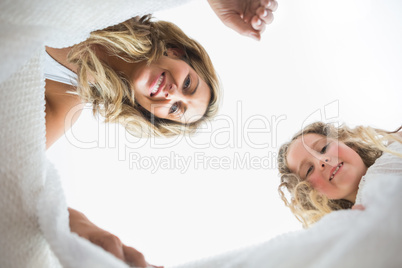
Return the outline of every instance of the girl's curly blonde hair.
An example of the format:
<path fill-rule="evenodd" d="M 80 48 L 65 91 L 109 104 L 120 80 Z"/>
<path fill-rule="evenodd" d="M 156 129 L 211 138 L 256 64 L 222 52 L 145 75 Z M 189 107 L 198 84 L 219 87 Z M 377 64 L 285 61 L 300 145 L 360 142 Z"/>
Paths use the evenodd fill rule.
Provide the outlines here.
<path fill-rule="evenodd" d="M 77 91 L 83 100 L 92 104 L 94 113 L 98 112 L 105 117 L 106 122 L 120 122 L 132 135 L 140 137 L 144 135 L 162 137 L 174 136 L 186 132 L 193 133 L 202 122 L 216 115 L 221 93 L 218 78 L 209 56 L 203 47 L 196 41 L 190 38 L 178 27 L 172 23 L 163 21 L 152 22 L 150 14 L 142 17 L 135 17 L 117 25 L 93 32 L 87 40 L 73 47 L 68 56 L 68 60 L 78 66 L 78 86 Z M 108 55 L 114 55 L 128 62 L 139 62 L 146 61 L 148 64 L 159 59 L 169 48 L 178 48 L 184 52 L 183 60 L 187 62 L 207 84 L 210 88 L 211 96 L 207 109 L 202 119 L 192 123 L 184 124 L 166 119 L 158 118 L 142 107 L 135 100 L 134 92 L 126 78 L 98 58 L 95 52 L 97 46 L 107 51 Z M 88 83 L 89 76 L 94 82 Z"/>
<path fill-rule="evenodd" d="M 402 142 L 400 138 L 395 135 L 402 127 L 393 132 L 387 132 L 383 130 L 360 126 L 354 128 L 350 128 L 344 125 L 339 127 L 321 122 L 317 122 L 309 125 L 299 132 L 294 135 L 290 142 L 284 144 L 280 147 L 278 155 L 278 166 L 280 177 L 280 183 L 278 190 L 281 198 L 288 207 L 305 228 L 310 226 L 327 214 L 334 210 L 347 209 L 352 207 L 353 203 L 347 200 L 342 199 L 338 200 L 331 200 L 314 189 L 308 181 L 304 181 L 297 175 L 291 172 L 287 163 L 287 156 L 289 148 L 294 141 L 306 134 L 316 134 L 337 140 L 345 144 L 357 152 L 362 159 L 367 168 L 374 164 L 375 160 L 381 156 L 383 152 L 389 152 L 395 154 L 386 147 L 390 141 L 397 141 Z M 290 201 L 285 197 L 284 188 L 290 193 Z M 397 154 L 398 156 L 402 157 L 402 155 Z"/>

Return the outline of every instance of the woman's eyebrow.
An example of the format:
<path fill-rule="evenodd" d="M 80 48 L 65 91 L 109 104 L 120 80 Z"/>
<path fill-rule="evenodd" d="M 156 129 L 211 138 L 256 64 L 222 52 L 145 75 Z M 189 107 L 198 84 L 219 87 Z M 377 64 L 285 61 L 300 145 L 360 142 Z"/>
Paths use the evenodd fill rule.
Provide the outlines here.
<path fill-rule="evenodd" d="M 182 108 L 183 106 L 183 111 L 181 116 L 182 118 L 185 114 L 187 110 L 187 105 L 183 105 Z"/>
<path fill-rule="evenodd" d="M 190 95 L 194 95 L 198 88 L 200 81 L 199 75 L 198 78 L 197 84 L 194 90 L 193 91 Z"/>

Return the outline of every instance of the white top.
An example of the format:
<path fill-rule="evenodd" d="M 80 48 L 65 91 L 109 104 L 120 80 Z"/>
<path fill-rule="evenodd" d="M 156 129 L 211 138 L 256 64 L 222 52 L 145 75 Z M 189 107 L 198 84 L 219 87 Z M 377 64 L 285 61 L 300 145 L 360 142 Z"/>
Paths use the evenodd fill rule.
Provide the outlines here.
<path fill-rule="evenodd" d="M 400 172 L 402 169 L 402 164 L 400 158 L 394 155 L 388 153 L 384 153 L 382 157 L 378 158 L 373 165 L 373 166 L 368 169 L 366 174 L 362 178 L 359 184 L 355 204 L 364 204 L 364 198 L 362 197 L 365 191 L 365 187 L 368 180 L 372 180 L 374 177 L 378 178 L 377 174 L 392 174 Z M 393 142 L 387 147 L 392 151 L 399 153 L 402 153 L 402 144 L 398 142 Z"/>
<path fill-rule="evenodd" d="M 359 205 L 360 204 L 361 206 L 362 202 L 362 190 L 364 187 L 366 181 L 365 176 L 363 176 L 360 182 L 358 187 L 358 191 L 356 196 L 355 205 Z"/>
<path fill-rule="evenodd" d="M 58 62 L 47 53 L 45 53 L 44 75 L 46 79 L 47 79 L 76 87 L 78 86 L 78 78 L 76 73 L 75 73 Z"/>

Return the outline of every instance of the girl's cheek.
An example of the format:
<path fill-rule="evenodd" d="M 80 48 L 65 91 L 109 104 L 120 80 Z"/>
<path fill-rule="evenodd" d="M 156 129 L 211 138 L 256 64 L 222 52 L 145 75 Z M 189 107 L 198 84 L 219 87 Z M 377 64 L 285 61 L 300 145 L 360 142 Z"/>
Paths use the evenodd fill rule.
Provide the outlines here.
<path fill-rule="evenodd" d="M 347 145 L 342 145 L 344 146 L 340 146 L 339 149 L 339 153 L 342 154 L 348 153 L 349 148 L 350 149 Z"/>
<path fill-rule="evenodd" d="M 339 148 L 340 149 L 338 145 L 338 143 L 333 142 L 333 143 L 329 151 L 331 154 L 331 155 L 335 155 L 337 156 L 339 152 Z"/>
<path fill-rule="evenodd" d="M 316 190 L 322 194 L 325 189 L 326 185 L 325 180 L 321 174 L 314 174 L 316 175 L 311 174 L 314 176 L 310 176 L 309 181 L 312 187 Z"/>
<path fill-rule="evenodd" d="M 318 183 L 317 177 L 312 175 L 308 180 L 313 188 L 316 189 L 317 189 Z"/>

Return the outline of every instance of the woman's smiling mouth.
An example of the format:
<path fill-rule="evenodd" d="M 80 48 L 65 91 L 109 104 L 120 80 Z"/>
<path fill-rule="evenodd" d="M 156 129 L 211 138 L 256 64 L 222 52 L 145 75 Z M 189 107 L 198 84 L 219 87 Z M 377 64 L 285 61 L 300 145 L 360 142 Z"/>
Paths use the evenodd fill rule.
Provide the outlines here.
<path fill-rule="evenodd" d="M 151 84 L 150 91 L 150 96 L 152 97 L 158 94 L 163 87 L 165 80 L 165 75 L 164 71 L 152 85 Z"/>

